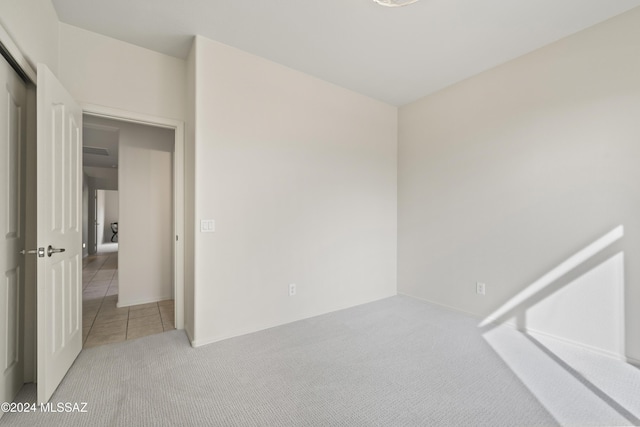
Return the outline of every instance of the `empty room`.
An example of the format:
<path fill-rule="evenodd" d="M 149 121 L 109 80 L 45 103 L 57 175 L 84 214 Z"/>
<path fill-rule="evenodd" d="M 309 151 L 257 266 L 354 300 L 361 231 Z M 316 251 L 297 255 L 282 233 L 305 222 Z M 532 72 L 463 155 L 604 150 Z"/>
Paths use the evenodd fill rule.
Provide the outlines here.
<path fill-rule="evenodd" d="M 0 426 L 640 426 L 640 192 L 640 0 L 486 0 L 327 0 L 323 1 L 5 0 L 0 2 L 0 163 L 0 284 Z M 144 142 L 130 138 L 137 130 L 150 130 Z"/>

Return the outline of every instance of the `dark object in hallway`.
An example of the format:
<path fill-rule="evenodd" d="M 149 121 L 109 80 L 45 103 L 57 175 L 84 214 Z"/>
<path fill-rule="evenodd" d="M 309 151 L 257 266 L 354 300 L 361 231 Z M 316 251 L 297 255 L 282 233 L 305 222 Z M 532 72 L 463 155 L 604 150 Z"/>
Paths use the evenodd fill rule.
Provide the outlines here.
<path fill-rule="evenodd" d="M 118 231 L 118 222 L 115 222 L 111 223 L 111 229 L 113 233 L 113 234 L 111 238 L 111 242 L 117 242 L 118 238 L 117 239 Z"/>

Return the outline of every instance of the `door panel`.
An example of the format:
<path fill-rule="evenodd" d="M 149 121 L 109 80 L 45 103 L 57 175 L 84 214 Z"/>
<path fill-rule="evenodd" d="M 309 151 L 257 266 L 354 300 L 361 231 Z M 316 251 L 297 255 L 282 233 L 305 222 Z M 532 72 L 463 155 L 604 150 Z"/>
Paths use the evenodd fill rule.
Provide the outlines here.
<path fill-rule="evenodd" d="M 46 66 L 39 64 L 38 69 L 38 82 L 37 166 L 38 246 L 46 250 L 50 247 L 65 250 L 38 258 L 37 298 L 38 334 L 38 401 L 43 403 L 48 401 L 82 348 L 81 307 L 81 215 L 82 189 L 80 168 L 82 116 L 81 109 Z"/>
<path fill-rule="evenodd" d="M 51 180 L 50 181 L 51 188 L 49 190 L 52 197 L 53 206 L 51 212 L 51 232 L 63 233 L 65 208 L 64 203 L 65 190 L 64 181 L 64 154 L 65 156 L 64 135 L 65 113 L 64 105 L 51 105 L 52 127 L 52 155 L 50 159 Z"/>
<path fill-rule="evenodd" d="M 6 304 L 4 307 L 6 315 L 6 355 L 5 362 L 3 367 L 5 371 L 11 369 L 19 360 L 19 337 L 18 333 L 19 325 L 19 292 L 20 270 L 17 268 L 6 273 Z"/>
<path fill-rule="evenodd" d="M 49 330 L 47 333 L 52 337 L 51 348 L 51 353 L 56 356 L 59 351 L 63 349 L 65 332 L 63 324 L 63 312 L 55 307 L 61 307 L 64 303 L 64 284 L 65 280 L 64 273 L 64 265 L 62 261 L 51 265 L 51 279 L 50 284 L 52 297 L 49 303 L 49 309 L 52 314 L 52 320 L 49 325 Z"/>
<path fill-rule="evenodd" d="M 21 286 L 22 282 L 23 260 L 19 253 L 23 245 L 21 217 L 21 172 L 22 158 L 21 153 L 25 143 L 26 129 L 26 86 L 4 59 L 0 57 L 0 402 L 12 401 L 23 383 L 22 314 L 20 309 L 22 302 Z"/>
<path fill-rule="evenodd" d="M 70 145 L 67 149 L 66 156 L 67 163 L 65 172 L 66 190 L 69 196 L 66 200 L 65 213 L 65 217 L 67 220 L 67 231 L 71 233 L 77 232 L 81 233 L 81 225 L 82 193 L 80 169 L 81 169 L 80 156 L 82 144 L 80 139 L 81 131 L 73 115 L 69 115 L 69 130 L 71 134 Z M 80 184 L 80 191 L 77 191 L 78 184 Z"/>

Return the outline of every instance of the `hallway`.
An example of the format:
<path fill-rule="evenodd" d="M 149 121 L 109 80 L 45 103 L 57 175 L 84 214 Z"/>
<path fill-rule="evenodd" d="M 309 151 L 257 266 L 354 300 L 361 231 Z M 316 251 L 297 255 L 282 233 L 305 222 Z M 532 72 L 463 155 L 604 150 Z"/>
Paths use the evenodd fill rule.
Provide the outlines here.
<path fill-rule="evenodd" d="M 83 347 L 86 348 L 133 339 L 174 329 L 174 300 L 156 302 L 129 307 L 119 308 L 116 305 L 118 297 L 118 252 L 89 256 L 83 259 Z"/>

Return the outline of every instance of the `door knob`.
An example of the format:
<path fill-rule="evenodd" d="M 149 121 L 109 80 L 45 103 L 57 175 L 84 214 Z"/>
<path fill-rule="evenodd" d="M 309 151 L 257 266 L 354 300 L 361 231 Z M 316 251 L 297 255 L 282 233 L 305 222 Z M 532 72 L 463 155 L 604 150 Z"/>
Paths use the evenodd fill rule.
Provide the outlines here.
<path fill-rule="evenodd" d="M 49 258 L 50 257 L 55 253 L 61 253 L 65 252 L 66 249 L 62 248 L 60 249 L 54 248 L 50 245 L 49 245 L 47 250 L 47 254 Z"/>

